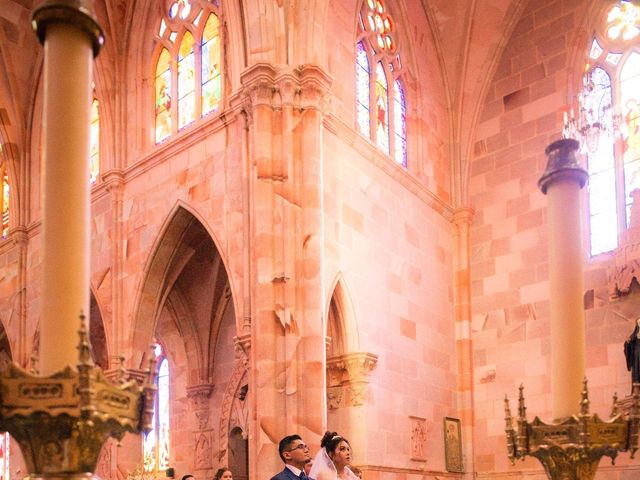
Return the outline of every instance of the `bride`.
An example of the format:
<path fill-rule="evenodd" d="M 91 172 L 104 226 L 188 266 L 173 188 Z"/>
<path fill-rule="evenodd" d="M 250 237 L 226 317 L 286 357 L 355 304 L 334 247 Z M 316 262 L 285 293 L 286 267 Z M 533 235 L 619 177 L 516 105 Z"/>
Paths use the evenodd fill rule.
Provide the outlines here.
<path fill-rule="evenodd" d="M 322 438 L 321 443 L 321 448 L 315 458 L 310 472 L 309 477 L 316 480 L 358 480 L 358 477 L 350 470 L 348 466 L 351 462 L 351 448 L 348 440 L 334 432 L 327 431 Z"/>

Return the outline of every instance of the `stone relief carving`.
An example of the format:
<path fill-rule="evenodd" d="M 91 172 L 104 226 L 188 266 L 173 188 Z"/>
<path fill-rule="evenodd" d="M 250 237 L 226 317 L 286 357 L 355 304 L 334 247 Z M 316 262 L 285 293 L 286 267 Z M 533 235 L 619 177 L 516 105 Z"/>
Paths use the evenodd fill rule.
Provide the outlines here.
<path fill-rule="evenodd" d="M 209 402 L 213 389 L 213 385 L 209 384 L 201 384 L 187 387 L 187 396 L 191 403 L 193 410 L 198 422 L 198 426 L 199 430 L 205 430 L 208 426 L 210 408 L 209 407 Z"/>
<path fill-rule="evenodd" d="M 411 459 L 415 461 L 426 461 L 426 450 L 427 428 L 426 419 L 423 418 L 410 416 L 410 424 L 411 432 L 410 430 Z"/>
<path fill-rule="evenodd" d="M 222 464 L 228 464 L 228 454 L 229 432 L 236 427 L 240 427 L 244 436 L 248 431 L 248 419 L 247 396 L 248 392 L 246 388 L 248 376 L 248 372 L 243 361 L 238 360 L 224 392 L 220 414 L 218 461 Z"/>
<path fill-rule="evenodd" d="M 196 434 L 194 458 L 195 458 L 195 468 L 199 470 L 204 470 L 213 468 L 213 460 L 212 456 L 213 446 L 213 429 L 208 431 L 198 432 Z"/>
<path fill-rule="evenodd" d="M 327 404 L 329 409 L 336 409 L 345 406 L 359 406 L 364 405 L 371 372 L 376 368 L 378 358 L 377 355 L 365 352 L 355 352 L 331 357 L 327 359 Z"/>

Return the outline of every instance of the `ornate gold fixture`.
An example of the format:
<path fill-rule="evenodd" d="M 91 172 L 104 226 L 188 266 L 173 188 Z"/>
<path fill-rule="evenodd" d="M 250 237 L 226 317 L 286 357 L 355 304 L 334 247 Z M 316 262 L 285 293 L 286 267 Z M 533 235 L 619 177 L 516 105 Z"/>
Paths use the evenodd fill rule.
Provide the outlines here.
<path fill-rule="evenodd" d="M 517 428 L 514 428 L 508 399 L 505 395 L 505 415 L 508 456 L 512 463 L 527 456 L 535 457 L 542 463 L 549 479 L 556 480 L 593 480 L 600 460 L 604 456 L 610 457 L 613 464 L 618 453 L 629 451 L 632 459 L 638 448 L 638 441 L 640 430 L 640 384 L 634 384 L 632 396 L 633 402 L 627 415 L 619 411 L 617 396 L 613 397 L 613 407 L 609 420 L 601 420 L 597 414 L 590 414 L 587 384 L 586 378 L 583 385 L 580 413 L 550 424 L 544 423 L 537 415 L 531 423 L 527 422 L 525 401 L 523 393 L 524 387 L 520 385 L 517 424 Z"/>
<path fill-rule="evenodd" d="M 77 369 L 70 366 L 45 378 L 28 372 L 13 363 L 0 374 L 0 429 L 9 432 L 20 445 L 31 478 L 61 476 L 90 477 L 95 468 L 102 445 L 110 435 L 120 441 L 126 432 L 136 433 L 151 430 L 155 390 L 155 356 L 151 355 L 144 386 L 140 386 L 135 380 L 125 380 L 123 371 L 112 384 L 93 362 L 84 319 L 82 315 Z"/>

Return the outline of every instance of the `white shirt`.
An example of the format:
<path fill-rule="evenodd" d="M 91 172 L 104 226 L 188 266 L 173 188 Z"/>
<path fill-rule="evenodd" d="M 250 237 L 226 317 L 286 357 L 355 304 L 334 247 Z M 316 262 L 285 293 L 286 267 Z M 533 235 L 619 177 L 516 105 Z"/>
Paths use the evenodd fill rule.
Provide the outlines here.
<path fill-rule="evenodd" d="M 285 464 L 285 467 L 292 471 L 296 477 L 299 477 L 301 472 L 301 470 L 294 466 L 289 464 Z"/>

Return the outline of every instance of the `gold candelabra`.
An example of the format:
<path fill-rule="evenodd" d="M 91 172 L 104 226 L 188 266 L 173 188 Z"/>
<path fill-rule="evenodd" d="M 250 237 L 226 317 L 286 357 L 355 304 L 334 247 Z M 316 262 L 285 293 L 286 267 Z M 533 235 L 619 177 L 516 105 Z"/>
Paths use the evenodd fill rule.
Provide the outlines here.
<path fill-rule="evenodd" d="M 76 368 L 69 366 L 47 377 L 27 372 L 13 362 L 0 375 L 0 429 L 8 431 L 20 446 L 31 478 L 90 477 L 95 468 L 102 445 L 110 436 L 120 440 L 126 432 L 137 433 L 151 429 L 155 391 L 155 357 L 151 354 L 146 378 L 142 386 L 135 380 L 126 380 L 123 372 L 119 372 L 114 383 L 110 382 L 92 360 L 91 349 L 85 326 L 85 319 L 81 315 L 81 321 L 78 363 Z"/>
<path fill-rule="evenodd" d="M 590 414 L 587 382 L 585 378 L 583 385 L 580 413 L 550 424 L 543 422 L 537 415 L 531 423 L 527 421 L 523 385 L 519 389 L 517 427 L 514 428 L 508 397 L 505 397 L 505 414 L 507 446 L 509 459 L 513 465 L 516 459 L 523 459 L 527 456 L 535 457 L 541 462 L 549 478 L 553 480 L 593 480 L 601 457 L 609 456 L 614 464 L 617 453 L 629 451 L 632 458 L 638 449 L 638 441 L 640 429 L 640 384 L 634 384 L 629 413 L 619 412 L 617 396 L 614 395 L 612 411 L 608 420 L 601 420 L 597 414 Z"/>

